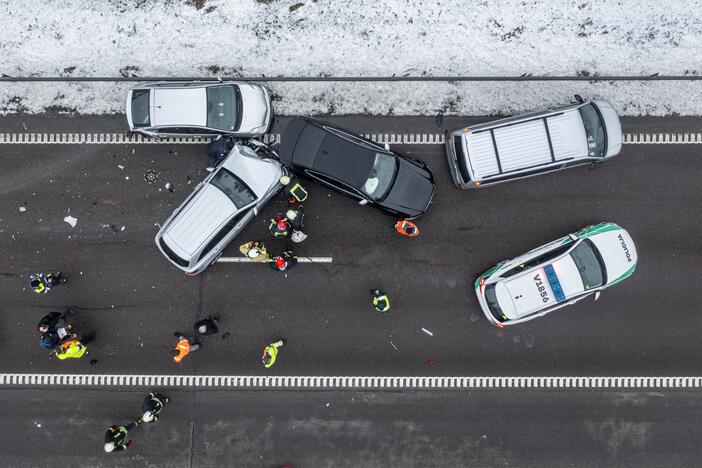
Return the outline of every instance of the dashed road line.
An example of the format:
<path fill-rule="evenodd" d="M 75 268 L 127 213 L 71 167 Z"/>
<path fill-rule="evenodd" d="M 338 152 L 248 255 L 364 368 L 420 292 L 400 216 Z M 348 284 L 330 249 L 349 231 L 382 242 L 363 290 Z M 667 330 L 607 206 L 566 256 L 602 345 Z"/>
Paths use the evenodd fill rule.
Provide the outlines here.
<path fill-rule="evenodd" d="M 339 390 L 358 389 L 419 389 L 423 390 L 440 389 L 653 389 L 696 389 L 702 387 L 702 377 L 653 377 L 649 376 L 629 377 L 576 377 L 572 376 L 556 377 L 445 377 L 319 376 L 203 376 L 181 375 L 101 375 L 66 374 L 18 374 L 6 373 L 0 375 L 0 386 L 63 387 L 83 386 L 94 387 L 153 387 L 221 388 L 240 389 L 335 389 Z"/>
<path fill-rule="evenodd" d="M 33 144 L 126 144 L 130 145 L 147 144 L 207 144 L 212 138 L 204 137 L 188 137 L 155 139 L 136 134 L 130 135 L 123 133 L 0 133 L 0 144 L 16 144 L 20 145 Z M 623 144 L 702 144 L 702 133 L 627 133 L 623 134 Z M 361 135 L 380 144 L 403 145 L 443 145 L 445 140 L 443 133 L 407 133 L 403 134 L 389 133 L 372 133 Z M 275 144 L 280 142 L 280 134 L 265 134 L 262 139 L 266 144 Z"/>
<path fill-rule="evenodd" d="M 299 263 L 333 263 L 333 257 L 305 257 L 301 256 L 297 258 Z M 219 263 L 259 263 L 250 258 L 246 257 L 221 257 L 216 261 Z"/>

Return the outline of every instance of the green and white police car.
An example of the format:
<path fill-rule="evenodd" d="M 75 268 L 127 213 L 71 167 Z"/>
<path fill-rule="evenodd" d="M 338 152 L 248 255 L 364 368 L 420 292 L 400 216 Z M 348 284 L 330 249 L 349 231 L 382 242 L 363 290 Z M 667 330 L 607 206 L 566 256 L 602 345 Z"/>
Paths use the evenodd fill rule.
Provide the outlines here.
<path fill-rule="evenodd" d="M 604 222 L 585 228 L 530 251 L 514 259 L 501 262 L 479 276 L 475 282 L 475 290 L 482 310 L 491 323 L 500 328 L 534 319 L 594 294 L 595 301 L 599 296 L 600 291 L 618 283 L 632 274 L 637 266 L 637 254 L 634 242 L 626 230 L 611 222 Z"/>

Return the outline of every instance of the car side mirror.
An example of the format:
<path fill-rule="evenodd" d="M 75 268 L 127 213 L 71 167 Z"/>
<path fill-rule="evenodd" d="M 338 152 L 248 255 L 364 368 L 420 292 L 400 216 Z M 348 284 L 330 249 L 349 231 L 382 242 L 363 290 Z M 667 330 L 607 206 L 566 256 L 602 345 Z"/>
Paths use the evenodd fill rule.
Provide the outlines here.
<path fill-rule="evenodd" d="M 389 150 L 388 151 L 390 150 L 390 145 L 387 143 L 385 143 L 384 146 L 385 150 Z"/>
<path fill-rule="evenodd" d="M 358 204 L 363 206 L 368 204 L 368 200 L 366 199 L 361 199 L 358 203 Z"/>
<path fill-rule="evenodd" d="M 567 235 L 569 236 L 571 240 L 575 241 L 579 238 L 577 236 L 571 233 L 571 234 Z"/>
<path fill-rule="evenodd" d="M 583 103 L 584 101 L 584 99 L 578 94 L 577 94 L 573 96 L 575 98 L 577 103 Z"/>
<path fill-rule="evenodd" d="M 601 291 L 597 291 L 594 295 L 593 301 L 594 299 L 595 301 L 599 298 L 601 293 L 599 292 Z"/>
<path fill-rule="evenodd" d="M 257 207 L 253 207 L 253 211 L 252 209 L 254 216 L 257 216 L 259 211 L 258 212 L 258 208 Z"/>
<path fill-rule="evenodd" d="M 588 165 L 588 170 L 590 170 L 590 171 L 597 167 L 598 163 L 594 161 Z"/>

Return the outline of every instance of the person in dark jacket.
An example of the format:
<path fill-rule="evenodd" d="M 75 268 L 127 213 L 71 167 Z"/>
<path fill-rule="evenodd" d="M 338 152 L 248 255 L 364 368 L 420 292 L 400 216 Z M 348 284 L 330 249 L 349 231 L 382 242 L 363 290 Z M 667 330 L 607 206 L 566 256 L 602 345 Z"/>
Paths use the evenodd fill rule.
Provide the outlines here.
<path fill-rule="evenodd" d="M 72 325 L 67 323 L 66 316 L 73 314 L 73 310 L 65 308 L 60 312 L 51 312 L 42 318 L 37 326 L 37 330 L 41 333 L 40 338 L 40 344 L 47 349 L 54 349 L 70 338 L 75 338 L 75 334 L 71 334 Z M 58 326 L 59 322 L 63 322 L 61 326 Z"/>
<path fill-rule="evenodd" d="M 65 327 L 66 318 L 68 315 L 72 315 L 75 311 L 65 308 L 59 312 L 51 312 L 43 317 L 38 324 L 37 329 L 40 333 L 44 333 L 49 331 L 51 329 L 56 327 L 59 321 L 63 321 Z"/>
<path fill-rule="evenodd" d="M 271 259 L 269 263 L 270 267 L 277 271 L 285 271 L 290 269 L 295 266 L 298 262 L 298 258 L 291 249 L 288 249 L 283 252 L 281 256 L 277 256 Z"/>
<path fill-rule="evenodd" d="M 142 405 L 142 410 L 143 414 L 141 418 L 142 421 L 146 423 L 158 421 L 158 415 L 166 404 L 169 403 L 170 399 L 164 395 L 158 392 L 151 392 L 146 396 Z"/>
<path fill-rule="evenodd" d="M 210 315 L 206 318 L 199 321 L 194 324 L 193 327 L 196 333 L 202 335 L 210 335 L 218 333 L 219 327 L 218 329 L 219 319 L 220 319 L 219 314 L 213 314 L 215 315 Z"/>
<path fill-rule="evenodd" d="M 115 452 L 124 450 L 134 442 L 131 440 L 127 440 L 129 430 L 134 429 L 139 423 L 139 421 L 135 421 L 126 425 L 116 426 L 118 425 L 113 425 L 106 431 L 104 440 L 105 442 L 104 448 L 105 452 Z"/>

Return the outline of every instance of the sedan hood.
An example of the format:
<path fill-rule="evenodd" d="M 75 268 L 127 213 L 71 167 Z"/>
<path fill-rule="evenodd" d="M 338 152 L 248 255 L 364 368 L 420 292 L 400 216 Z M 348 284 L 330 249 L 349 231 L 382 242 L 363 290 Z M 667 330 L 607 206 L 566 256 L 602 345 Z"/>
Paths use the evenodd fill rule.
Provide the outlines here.
<path fill-rule="evenodd" d="M 385 207 L 399 212 L 406 215 L 410 218 L 416 217 L 424 213 L 428 207 L 433 195 L 434 187 L 433 176 L 428 167 L 424 168 L 418 166 L 398 156 L 399 165 L 397 176 L 385 199 L 380 204 Z"/>
<path fill-rule="evenodd" d="M 243 113 L 241 117 L 241 123 L 238 131 L 242 133 L 262 133 L 266 131 L 270 118 L 270 103 L 267 95 L 261 87 L 255 85 L 243 84 L 239 84 L 242 102 Z"/>

